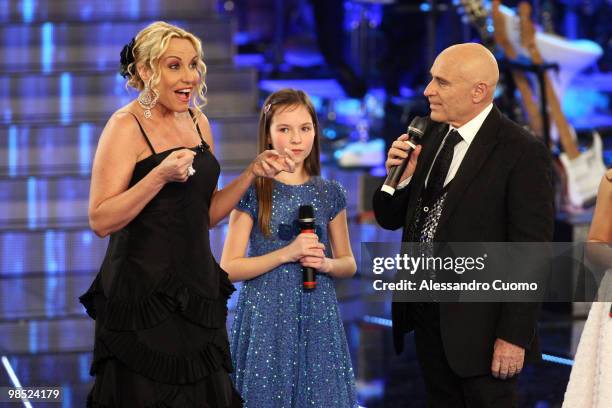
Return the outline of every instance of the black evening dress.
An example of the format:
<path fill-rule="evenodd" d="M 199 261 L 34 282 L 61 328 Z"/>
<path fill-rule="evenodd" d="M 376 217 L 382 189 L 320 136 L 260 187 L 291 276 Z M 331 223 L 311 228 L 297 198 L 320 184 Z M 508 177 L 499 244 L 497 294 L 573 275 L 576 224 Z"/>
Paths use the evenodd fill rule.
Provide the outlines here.
<path fill-rule="evenodd" d="M 196 173 L 183 183 L 175 182 L 166 184 L 161 190 L 127 226 L 112 234 L 101 269 L 90 288 L 79 299 L 95 322 L 95 341 L 91 374 L 97 378 L 87 400 L 87 407 L 128 407 L 233 408 L 242 406 L 242 400 L 234 388 L 229 377 L 232 367 L 226 330 L 227 300 L 235 289 L 211 253 L 208 230 L 210 201 L 220 173 L 219 165 L 197 128 L 202 143 L 193 150 L 197 153 L 192 164 Z M 136 164 L 130 183 L 130 188 L 144 177 L 175 149 L 156 153 L 141 126 L 140 128 L 153 154 Z"/>

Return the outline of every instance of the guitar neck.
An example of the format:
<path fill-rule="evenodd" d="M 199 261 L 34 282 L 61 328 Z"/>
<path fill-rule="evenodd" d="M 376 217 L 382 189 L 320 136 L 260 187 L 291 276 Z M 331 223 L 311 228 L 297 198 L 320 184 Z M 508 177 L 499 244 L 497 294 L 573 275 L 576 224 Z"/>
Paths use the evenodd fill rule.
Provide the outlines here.
<path fill-rule="evenodd" d="M 552 119 L 556 126 L 559 133 L 560 142 L 564 151 L 570 159 L 574 159 L 581 154 L 571 132 L 571 128 L 561 108 L 561 104 L 555 91 L 548 73 L 545 73 L 543 77 L 545 89 L 546 97 L 548 101 L 548 105 Z M 522 1 L 519 5 L 519 10 L 521 30 L 521 40 L 525 48 L 527 49 L 534 64 L 539 65 L 543 64 L 543 59 L 536 45 L 535 38 L 535 29 L 531 20 L 531 7 L 528 3 Z"/>
<path fill-rule="evenodd" d="M 534 101 L 534 97 L 527 77 L 522 72 L 512 71 L 512 77 L 514 82 L 521 95 L 521 98 L 527 114 L 529 125 L 535 134 L 541 137 L 543 132 L 541 114 L 536 103 Z"/>
<path fill-rule="evenodd" d="M 563 112 L 558 98 L 549 75 L 547 72 L 544 76 L 545 86 L 545 90 L 552 119 L 556 126 L 559 133 L 559 139 L 565 153 L 572 159 L 576 158 L 581 154 L 571 132 L 571 127 Z"/>
<path fill-rule="evenodd" d="M 542 123 L 540 112 L 536 103 L 528 80 L 524 73 L 516 70 L 512 70 L 511 74 L 514 82 L 521 95 L 523 105 L 527 114 L 527 119 L 530 127 L 535 134 L 541 137 L 543 132 Z M 504 17 L 499 9 L 500 5 L 500 0 L 493 0 L 492 5 L 492 14 L 494 26 L 494 33 L 493 37 L 496 43 L 503 51 L 508 60 L 517 60 L 518 54 L 507 36 L 507 29 L 505 23 Z"/>

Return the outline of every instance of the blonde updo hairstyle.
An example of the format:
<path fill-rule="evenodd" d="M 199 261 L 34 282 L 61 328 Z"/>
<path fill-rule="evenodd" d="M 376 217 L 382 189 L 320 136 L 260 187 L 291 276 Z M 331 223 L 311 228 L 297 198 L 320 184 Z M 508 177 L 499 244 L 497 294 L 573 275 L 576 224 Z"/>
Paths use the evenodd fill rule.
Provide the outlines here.
<path fill-rule="evenodd" d="M 203 61 L 203 52 L 201 42 L 196 36 L 178 27 L 162 21 L 158 21 L 151 24 L 139 32 L 135 38 L 132 50 L 133 62 L 129 63 L 126 70 L 128 75 L 127 85 L 141 91 L 145 88 L 145 82 L 141 77 L 138 68 L 144 69 L 148 69 L 151 73 L 148 83 L 149 89 L 158 96 L 159 94 L 156 88 L 160 81 L 160 58 L 166 51 L 169 45 L 171 39 L 176 38 L 189 40 L 195 49 L 199 58 L 197 61 L 197 70 L 200 76 L 200 82 L 197 87 L 194 98 L 192 99 L 194 107 L 201 112 L 201 108 L 206 105 L 206 86 L 205 82 L 206 66 Z"/>

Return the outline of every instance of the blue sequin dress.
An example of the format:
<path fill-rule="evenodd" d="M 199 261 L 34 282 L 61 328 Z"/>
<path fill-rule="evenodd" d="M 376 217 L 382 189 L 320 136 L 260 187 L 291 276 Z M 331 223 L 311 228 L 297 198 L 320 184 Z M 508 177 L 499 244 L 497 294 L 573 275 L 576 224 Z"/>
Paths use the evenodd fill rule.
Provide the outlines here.
<path fill-rule="evenodd" d="M 236 387 L 245 401 L 245 407 L 256 408 L 351 408 L 356 407 L 354 376 L 345 334 L 339 312 L 333 279 L 325 274 L 317 274 L 317 288 L 310 292 L 302 291 L 302 266 L 298 263 L 287 263 L 244 283 L 240 292 L 230 342 L 234 372 L 233 377 Z M 251 186 L 236 208 L 251 215 L 255 219 L 249 242 L 248 257 L 260 256 L 288 245 L 299 232 L 297 221 L 299 205 L 313 205 L 318 238 L 326 247 L 326 257 L 332 257 L 326 226 L 346 205 L 345 192 L 337 182 L 314 177 L 304 184 L 293 186 L 274 181 L 271 221 L 271 237 L 265 237 L 257 224 L 257 203 L 255 190 Z"/>

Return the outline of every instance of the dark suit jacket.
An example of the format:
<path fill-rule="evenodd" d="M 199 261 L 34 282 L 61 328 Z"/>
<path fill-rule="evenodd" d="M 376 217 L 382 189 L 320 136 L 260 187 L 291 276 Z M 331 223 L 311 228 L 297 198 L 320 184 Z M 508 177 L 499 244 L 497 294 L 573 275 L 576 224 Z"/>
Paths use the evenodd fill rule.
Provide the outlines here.
<path fill-rule="evenodd" d="M 549 152 L 544 144 L 506 117 L 494 106 L 470 146 L 450 187 L 434 240 L 438 242 L 552 242 L 554 223 L 552 165 Z M 540 305 L 535 303 L 440 303 L 440 323 L 442 340 L 450 367 L 460 376 L 465 377 L 488 374 L 490 370 L 495 338 L 501 338 L 526 349 L 526 363 L 541 359 L 536 328 Z M 422 140 L 423 148 L 412 179 L 408 186 L 391 196 L 378 189 L 373 198 L 373 207 L 377 221 L 383 228 L 393 230 L 403 227 L 403 241 L 406 241 L 408 225 L 412 220 L 418 198 L 423 190 L 425 179 L 440 144 L 448 129 L 446 124 L 431 122 Z M 413 330 L 413 303 L 392 303 L 393 332 L 396 351 L 401 354 L 404 334 Z"/>

